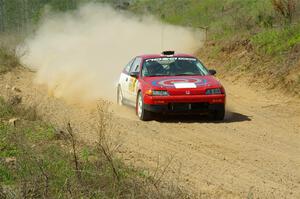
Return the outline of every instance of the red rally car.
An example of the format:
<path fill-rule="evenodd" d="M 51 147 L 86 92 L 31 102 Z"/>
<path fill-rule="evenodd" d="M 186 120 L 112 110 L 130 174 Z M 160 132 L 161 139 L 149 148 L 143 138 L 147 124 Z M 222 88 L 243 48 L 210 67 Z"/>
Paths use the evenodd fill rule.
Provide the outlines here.
<path fill-rule="evenodd" d="M 151 120 L 153 113 L 161 113 L 166 114 L 170 113 L 183 114 L 208 114 L 214 120 L 223 120 L 225 113 L 225 102 L 226 96 L 225 91 L 222 85 L 214 76 L 217 72 L 214 70 L 208 70 L 198 59 L 191 55 L 185 54 L 177 54 L 173 51 L 165 51 L 161 54 L 137 56 L 126 65 L 120 76 L 117 89 L 117 100 L 120 105 L 125 104 L 136 107 L 136 112 L 139 118 L 144 121 Z"/>

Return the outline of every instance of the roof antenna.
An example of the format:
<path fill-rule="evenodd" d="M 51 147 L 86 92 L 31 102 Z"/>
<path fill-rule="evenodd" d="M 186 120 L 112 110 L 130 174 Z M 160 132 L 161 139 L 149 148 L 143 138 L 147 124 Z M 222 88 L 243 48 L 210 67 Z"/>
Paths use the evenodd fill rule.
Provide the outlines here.
<path fill-rule="evenodd" d="M 164 24 L 165 14 L 163 14 L 162 13 L 161 18 L 163 22 L 162 21 L 161 35 L 161 51 L 164 51 L 164 26 L 165 28 Z"/>

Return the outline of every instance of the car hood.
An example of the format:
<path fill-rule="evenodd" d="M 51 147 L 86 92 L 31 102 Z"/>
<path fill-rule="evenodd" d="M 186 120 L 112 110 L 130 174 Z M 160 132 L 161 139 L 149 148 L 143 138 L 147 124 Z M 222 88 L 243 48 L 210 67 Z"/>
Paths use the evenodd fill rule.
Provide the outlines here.
<path fill-rule="evenodd" d="M 220 83 L 215 77 L 211 76 L 166 76 L 162 77 L 144 77 L 144 81 L 148 83 L 154 89 L 193 89 L 197 88 L 218 87 L 222 85 Z"/>

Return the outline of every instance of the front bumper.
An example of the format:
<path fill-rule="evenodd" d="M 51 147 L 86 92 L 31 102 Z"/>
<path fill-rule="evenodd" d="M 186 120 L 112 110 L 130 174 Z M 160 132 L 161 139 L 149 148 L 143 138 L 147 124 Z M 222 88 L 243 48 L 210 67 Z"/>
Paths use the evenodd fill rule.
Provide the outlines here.
<path fill-rule="evenodd" d="M 224 109 L 226 100 L 225 94 L 219 95 L 197 95 L 175 96 L 144 96 L 144 106 L 145 110 L 153 112 L 172 113 L 207 113 L 219 110 Z"/>

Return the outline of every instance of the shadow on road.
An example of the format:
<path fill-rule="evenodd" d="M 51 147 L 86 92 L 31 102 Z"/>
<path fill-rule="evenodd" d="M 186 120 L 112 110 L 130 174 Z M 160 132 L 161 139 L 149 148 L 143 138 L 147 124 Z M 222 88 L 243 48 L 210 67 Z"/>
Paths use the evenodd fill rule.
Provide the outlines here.
<path fill-rule="evenodd" d="M 246 121 L 250 121 L 252 120 L 251 117 L 253 116 L 249 116 L 235 112 L 227 112 L 225 116 L 225 118 L 223 122 L 226 123 L 242 122 Z"/>
<path fill-rule="evenodd" d="M 156 115 L 154 119 L 155 119 L 155 121 L 166 123 L 180 123 L 178 122 L 187 123 L 197 123 L 195 122 L 202 123 L 231 123 L 240 122 L 251 121 L 251 116 L 244 115 L 236 112 L 227 112 L 223 121 L 215 121 L 210 119 L 209 116 L 205 115 Z"/>

